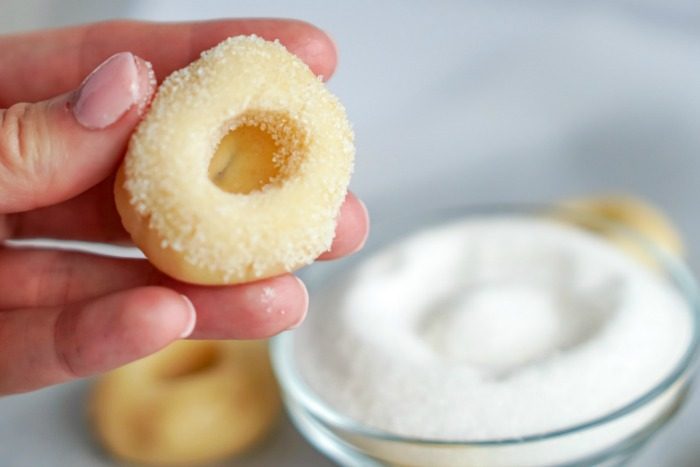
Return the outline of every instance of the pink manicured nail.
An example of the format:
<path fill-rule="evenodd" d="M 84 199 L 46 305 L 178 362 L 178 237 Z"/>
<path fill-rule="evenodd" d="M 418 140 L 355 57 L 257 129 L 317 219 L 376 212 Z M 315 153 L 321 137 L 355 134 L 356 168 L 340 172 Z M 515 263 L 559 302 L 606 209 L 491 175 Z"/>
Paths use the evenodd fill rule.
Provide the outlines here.
<path fill-rule="evenodd" d="M 187 296 L 183 295 L 181 296 L 186 303 L 190 312 L 187 324 L 183 331 L 180 335 L 180 338 L 186 338 L 190 336 L 193 332 L 196 325 L 197 316 L 196 311 L 193 304 Z"/>
<path fill-rule="evenodd" d="M 141 100 L 140 80 L 135 58 L 130 52 L 121 52 L 112 56 L 96 68 L 82 83 L 73 107 L 73 113 L 77 121 L 84 127 L 91 129 L 102 129 L 114 123 L 132 107 Z"/>

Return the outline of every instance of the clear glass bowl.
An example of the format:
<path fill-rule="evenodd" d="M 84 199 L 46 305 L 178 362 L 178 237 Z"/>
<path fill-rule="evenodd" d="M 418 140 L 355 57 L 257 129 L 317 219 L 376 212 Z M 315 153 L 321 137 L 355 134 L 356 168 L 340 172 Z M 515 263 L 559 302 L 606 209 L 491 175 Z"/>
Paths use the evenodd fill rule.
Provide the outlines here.
<path fill-rule="evenodd" d="M 349 260 L 314 265 L 303 274 L 313 297 L 315 291 L 332 282 L 335 277 L 372 255 L 376 251 L 414 232 L 473 215 L 483 216 L 510 214 L 565 218 L 598 230 L 615 231 L 617 235 L 624 235 L 649 257 L 663 276 L 685 299 L 692 314 L 692 337 L 680 362 L 654 387 L 637 399 L 604 416 L 573 426 L 551 432 L 517 438 L 482 441 L 446 441 L 405 437 L 362 425 L 326 404 L 304 381 L 295 364 L 294 344 L 295 332 L 284 333 L 272 340 L 271 353 L 273 365 L 281 385 L 287 410 L 296 427 L 316 448 L 341 465 L 354 466 L 396 465 L 401 466 L 567 466 L 597 466 L 620 465 L 632 457 L 676 412 L 683 403 L 697 356 L 699 320 L 698 291 L 693 277 L 684 265 L 634 233 L 591 216 L 550 206 L 501 206 L 477 208 L 462 208 L 417 215 L 376 226 L 365 250 Z"/>

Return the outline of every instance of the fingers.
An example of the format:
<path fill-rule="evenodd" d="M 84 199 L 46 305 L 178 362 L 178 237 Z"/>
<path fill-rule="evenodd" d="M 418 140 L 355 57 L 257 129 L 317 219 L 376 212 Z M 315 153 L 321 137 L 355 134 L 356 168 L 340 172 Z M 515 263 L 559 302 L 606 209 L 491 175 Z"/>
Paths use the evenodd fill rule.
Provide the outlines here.
<path fill-rule="evenodd" d="M 20 308 L 50 307 L 92 299 L 106 294 L 146 285 L 158 285 L 162 283 L 162 277 L 146 260 L 112 258 L 62 250 L 27 249 L 20 248 L 0 248 L 0 310 Z"/>
<path fill-rule="evenodd" d="M 335 49 L 329 38 L 319 30 L 305 23 L 292 21 L 256 20 L 241 20 L 178 24 L 157 24 L 138 22 L 110 22 L 52 31 L 0 37 L 0 86 L 0 94 L 8 108 L 0 113 L 0 213 L 24 211 L 65 200 L 89 188 L 106 177 L 116 164 L 145 104 L 153 93 L 153 84 L 144 60 L 136 58 L 139 54 L 150 57 L 161 75 L 186 65 L 202 51 L 230 35 L 256 33 L 267 38 L 279 38 L 309 63 L 316 72 L 330 74 L 335 65 Z M 77 91 L 72 91 L 89 70 L 110 55 L 114 54 L 93 72 Z M 14 103 L 47 99 L 37 104 Z M 135 56 L 124 49 L 139 51 Z M 58 97 L 49 97 L 62 92 Z"/>
<path fill-rule="evenodd" d="M 182 67 L 198 57 L 200 52 L 213 46 L 227 37 L 246 34 L 255 34 L 270 40 L 277 39 L 308 64 L 314 72 L 327 78 L 331 76 L 336 64 L 336 52 L 334 44 L 324 32 L 307 23 L 291 20 L 237 19 L 182 23 L 154 23 L 135 21 L 111 21 L 48 31 L 33 32 L 10 36 L 0 36 L 0 99 L 0 107 L 7 107 L 17 102 L 32 102 L 46 99 L 75 88 L 87 73 L 108 57 L 118 52 L 129 51 L 153 64 L 157 77 L 161 80 L 174 70 Z"/>
<path fill-rule="evenodd" d="M 304 284 L 293 275 L 284 275 L 273 278 L 237 286 L 209 288 L 167 281 L 170 287 L 189 297 L 197 310 L 198 323 L 191 337 L 205 339 L 257 339 L 273 336 L 285 330 L 294 328 L 302 322 L 308 309 L 309 298 Z"/>
<path fill-rule="evenodd" d="M 29 210 L 66 200 L 88 189 L 107 177 L 115 168 L 123 153 L 129 137 L 154 90 L 154 84 L 148 63 L 126 52 L 111 56 L 91 73 L 76 90 L 36 104 L 16 104 L 0 112 L 0 214 Z"/>
<path fill-rule="evenodd" d="M 208 287 L 185 284 L 169 278 L 156 270 L 145 260 L 119 259 L 65 251 L 8 249 L 0 251 L 0 309 L 31 308 L 43 308 L 95 299 L 106 294 L 144 286 L 163 286 L 189 297 L 194 304 L 198 314 L 197 327 L 193 336 L 199 338 L 257 338 L 268 337 L 295 326 L 302 321 L 308 306 L 308 297 L 304 285 L 292 275 L 286 275 L 251 283 L 228 287 Z"/>
<path fill-rule="evenodd" d="M 360 250 L 364 245 L 367 239 L 369 232 L 369 215 L 366 207 L 362 201 L 358 199 L 355 195 L 349 192 L 340 211 L 336 228 L 336 235 L 329 251 L 322 254 L 318 259 L 324 260 L 335 259 L 352 254 Z"/>
<path fill-rule="evenodd" d="M 23 213 L 0 217 L 0 238 L 51 238 L 116 243 L 128 242 L 130 238 L 124 228 L 114 205 L 113 178 L 111 177 L 86 192 L 65 202 L 52 206 Z M 361 248 L 367 238 L 369 222 L 366 207 L 354 194 L 349 193 L 340 211 L 334 240 L 330 251 L 323 254 L 319 259 L 334 259 L 353 253 Z"/>
<path fill-rule="evenodd" d="M 115 205 L 114 194 L 114 176 L 112 175 L 83 193 L 64 202 L 30 211 L 0 216 L 0 239 L 7 238 L 17 239 L 36 238 L 49 238 L 123 244 L 129 242 L 130 238 L 123 226 Z"/>
<path fill-rule="evenodd" d="M 196 317 L 190 304 L 179 294 L 166 288 L 156 287 L 146 287 L 113 294 L 83 303 L 61 307 L 0 312 L 0 342 L 4 343 L 0 357 L 0 394 L 5 394 L 26 391 L 106 371 L 153 353 L 191 331 Z"/>

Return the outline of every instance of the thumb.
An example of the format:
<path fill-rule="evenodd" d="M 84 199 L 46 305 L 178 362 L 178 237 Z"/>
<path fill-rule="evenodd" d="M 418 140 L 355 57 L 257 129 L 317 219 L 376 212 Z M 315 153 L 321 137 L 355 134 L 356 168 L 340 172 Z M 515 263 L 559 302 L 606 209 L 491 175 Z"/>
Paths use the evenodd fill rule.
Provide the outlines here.
<path fill-rule="evenodd" d="M 155 89 L 155 80 L 150 64 L 128 52 L 121 52 L 109 58 L 99 66 L 85 79 L 77 90 L 35 104 L 19 103 L 0 111 L 0 214 L 24 211 L 64 201 L 88 189 L 108 176 L 122 157 L 129 138 Z"/>

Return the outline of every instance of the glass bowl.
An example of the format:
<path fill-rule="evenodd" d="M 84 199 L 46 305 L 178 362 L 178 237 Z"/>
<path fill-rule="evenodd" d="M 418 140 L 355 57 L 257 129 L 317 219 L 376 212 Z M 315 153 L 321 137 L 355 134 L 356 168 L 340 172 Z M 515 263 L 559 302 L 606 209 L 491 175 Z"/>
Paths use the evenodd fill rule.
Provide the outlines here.
<path fill-rule="evenodd" d="M 398 219 L 375 228 L 366 248 L 352 259 L 316 265 L 303 273 L 313 301 L 314 293 L 383 247 L 398 241 L 414 232 L 472 216 L 486 216 L 512 214 L 565 219 L 598 231 L 612 231 L 629 238 L 685 300 L 690 311 L 693 328 L 688 346 L 676 367 L 670 369 L 666 377 L 637 399 L 601 417 L 555 431 L 522 437 L 481 441 L 449 441 L 404 437 L 363 425 L 327 404 L 306 384 L 295 363 L 295 332 L 286 332 L 271 341 L 271 356 L 274 368 L 281 386 L 287 411 L 296 427 L 316 448 L 341 465 L 354 466 L 373 466 L 386 465 L 409 466 L 597 466 L 619 465 L 625 462 L 647 442 L 676 412 L 683 403 L 697 356 L 699 311 L 698 291 L 693 277 L 682 263 L 636 234 L 624 228 L 573 210 L 550 206 L 493 206 L 487 207 L 449 209 Z"/>

